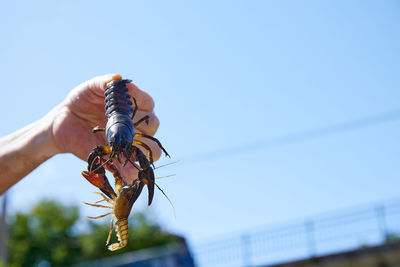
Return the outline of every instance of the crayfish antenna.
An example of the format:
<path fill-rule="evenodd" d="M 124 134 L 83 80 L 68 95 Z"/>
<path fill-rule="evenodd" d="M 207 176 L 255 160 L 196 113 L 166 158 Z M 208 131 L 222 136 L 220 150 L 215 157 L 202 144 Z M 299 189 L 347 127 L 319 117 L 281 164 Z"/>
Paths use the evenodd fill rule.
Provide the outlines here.
<path fill-rule="evenodd" d="M 172 202 L 166 194 L 160 187 L 161 186 L 157 186 L 159 185 L 155 183 L 156 187 L 160 190 L 167 199 L 169 202 L 173 210 L 174 216 L 176 220 L 176 212 L 174 206 Z"/>
<path fill-rule="evenodd" d="M 101 168 L 105 167 L 103 166 L 105 165 L 111 161 L 112 160 L 111 156 L 110 158 L 103 162 L 102 164 L 92 171 L 89 172 L 94 172 Z M 92 170 L 92 165 L 91 168 Z"/>
<path fill-rule="evenodd" d="M 167 166 L 178 163 L 179 162 L 181 161 L 179 160 L 176 161 L 171 163 L 169 163 L 152 168 L 155 169 L 153 170 L 157 169 Z"/>
<path fill-rule="evenodd" d="M 118 154 L 116 154 L 116 157 L 119 163 L 122 164 L 121 162 L 120 155 Z"/>
<path fill-rule="evenodd" d="M 155 177 L 155 179 L 169 178 L 168 177 L 176 176 L 176 174 L 172 174 L 170 175 Z"/>
<path fill-rule="evenodd" d="M 127 159 L 138 171 L 142 171 L 141 170 L 134 162 L 129 159 Z"/>

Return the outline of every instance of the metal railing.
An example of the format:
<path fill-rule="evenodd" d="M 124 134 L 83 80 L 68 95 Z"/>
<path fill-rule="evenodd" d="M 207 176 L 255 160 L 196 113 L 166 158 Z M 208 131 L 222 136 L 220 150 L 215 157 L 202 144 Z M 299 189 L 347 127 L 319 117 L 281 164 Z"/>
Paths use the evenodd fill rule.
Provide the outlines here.
<path fill-rule="evenodd" d="M 383 203 L 338 211 L 315 216 L 302 221 L 289 224 L 280 225 L 259 230 L 236 234 L 226 239 L 206 243 L 193 247 L 192 251 L 198 266 L 259 266 L 324 255 L 337 252 L 355 249 L 365 246 L 377 245 L 399 239 L 400 235 L 400 198 Z"/>
<path fill-rule="evenodd" d="M 72 265 L 69 267 L 90 267 L 94 266 L 99 267 L 194 267 L 193 259 L 185 244 L 169 244 L 167 245 L 128 252 L 123 254 L 100 259 L 81 263 L 79 264 Z"/>

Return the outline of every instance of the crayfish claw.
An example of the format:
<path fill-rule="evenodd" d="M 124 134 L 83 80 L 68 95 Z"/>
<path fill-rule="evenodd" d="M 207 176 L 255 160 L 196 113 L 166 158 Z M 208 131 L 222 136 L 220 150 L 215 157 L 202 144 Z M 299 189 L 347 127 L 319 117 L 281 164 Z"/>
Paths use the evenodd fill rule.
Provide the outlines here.
<path fill-rule="evenodd" d="M 147 185 L 148 189 L 148 205 L 150 206 L 152 202 L 154 195 L 154 188 L 155 178 L 153 170 L 154 169 L 150 166 L 152 165 L 140 149 L 136 149 L 136 158 L 138 161 L 142 170 L 139 171 L 138 178 L 141 182 Z"/>
<path fill-rule="evenodd" d="M 145 185 L 141 182 L 139 182 L 139 183 L 136 190 L 129 200 L 129 202 L 132 206 L 134 204 L 140 195 L 144 186 Z"/>
<path fill-rule="evenodd" d="M 154 197 L 154 184 L 150 184 L 146 185 L 148 186 L 148 206 L 150 206 Z"/>
<path fill-rule="evenodd" d="M 150 167 L 139 171 L 138 177 L 141 182 L 142 183 L 146 184 L 148 189 L 148 206 L 150 206 L 152 202 L 154 195 L 154 189 L 155 179 L 153 169 Z"/>
<path fill-rule="evenodd" d="M 86 180 L 90 182 L 90 183 L 98 188 L 106 195 L 110 198 L 112 199 L 116 197 L 116 194 L 114 190 L 111 186 L 106 176 L 103 174 L 94 173 L 94 172 L 83 171 L 82 174 Z"/>

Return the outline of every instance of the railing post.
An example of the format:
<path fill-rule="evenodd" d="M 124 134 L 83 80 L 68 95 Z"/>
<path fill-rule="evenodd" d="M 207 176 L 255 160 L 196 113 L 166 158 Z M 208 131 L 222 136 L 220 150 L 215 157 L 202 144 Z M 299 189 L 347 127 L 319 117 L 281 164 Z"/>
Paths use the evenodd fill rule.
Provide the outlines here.
<path fill-rule="evenodd" d="M 243 234 L 241 238 L 241 246 L 242 252 L 243 266 L 250 267 L 252 263 L 252 254 L 251 239 L 249 234 Z"/>
<path fill-rule="evenodd" d="M 309 257 L 313 257 L 316 256 L 316 245 L 314 231 L 314 223 L 312 220 L 308 220 L 304 222 L 305 229 L 305 233 Z"/>
<path fill-rule="evenodd" d="M 376 209 L 376 213 L 379 230 L 382 237 L 382 241 L 385 242 L 388 237 L 389 233 L 387 228 L 386 217 L 385 207 L 383 206 L 377 206 Z"/>

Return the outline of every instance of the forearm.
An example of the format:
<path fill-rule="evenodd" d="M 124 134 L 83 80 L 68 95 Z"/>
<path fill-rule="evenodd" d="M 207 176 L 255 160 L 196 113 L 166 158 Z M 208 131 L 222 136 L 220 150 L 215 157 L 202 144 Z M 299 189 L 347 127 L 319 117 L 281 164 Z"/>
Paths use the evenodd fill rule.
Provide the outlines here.
<path fill-rule="evenodd" d="M 58 152 L 52 137 L 51 127 L 53 116 L 53 111 L 41 119 L 7 136 L 0 139 L 0 194 L 5 192 L 9 188 L 20 180 L 35 168 Z"/>

